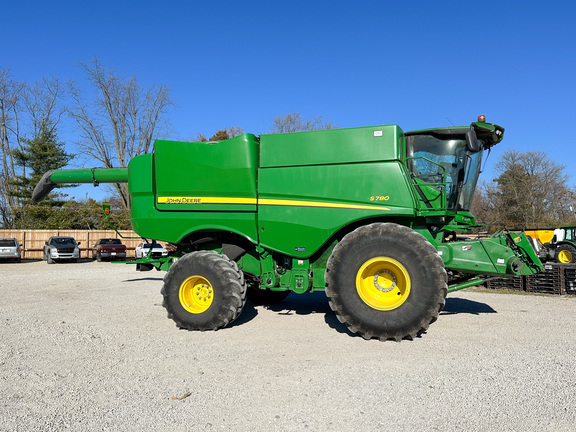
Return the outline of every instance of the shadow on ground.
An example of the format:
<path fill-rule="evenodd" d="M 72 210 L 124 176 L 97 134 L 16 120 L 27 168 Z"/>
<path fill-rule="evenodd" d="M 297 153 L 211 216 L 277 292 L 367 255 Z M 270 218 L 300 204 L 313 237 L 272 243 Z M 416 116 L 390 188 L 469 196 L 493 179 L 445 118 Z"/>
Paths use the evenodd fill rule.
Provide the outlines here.
<path fill-rule="evenodd" d="M 324 314 L 325 322 L 332 328 L 341 333 L 356 337 L 357 335 L 349 331 L 347 327 L 338 320 L 329 305 L 328 299 L 324 292 L 314 292 L 312 293 L 298 294 L 292 293 L 281 303 L 265 306 L 268 309 L 276 312 L 281 315 L 297 315 Z"/>
<path fill-rule="evenodd" d="M 459 298 L 446 298 L 446 304 L 443 310 L 440 315 L 463 314 L 463 313 L 476 315 L 490 313 L 497 313 L 497 311 L 487 304 L 471 300 Z"/>
<path fill-rule="evenodd" d="M 164 278 L 160 277 L 155 277 L 157 278 L 151 277 L 144 277 L 140 278 L 128 279 L 121 282 L 129 282 L 148 281 L 158 281 L 162 282 Z"/>
<path fill-rule="evenodd" d="M 242 325 L 249 322 L 255 318 L 258 314 L 258 310 L 256 309 L 256 305 L 249 301 L 247 301 L 239 317 L 232 323 L 225 328 L 231 328 Z"/>
<path fill-rule="evenodd" d="M 324 292 L 314 292 L 312 293 L 299 294 L 293 293 L 289 294 L 282 302 L 266 306 L 265 307 L 282 315 L 290 315 L 294 314 L 301 315 L 305 315 L 317 313 L 332 313 L 328 303 L 328 300 Z"/>
<path fill-rule="evenodd" d="M 280 315 L 298 315 L 323 314 L 325 322 L 333 329 L 341 333 L 356 337 L 362 337 L 349 331 L 345 324 L 340 323 L 335 314 L 331 309 L 329 305 L 328 300 L 324 292 L 313 292 L 315 293 L 298 294 L 292 293 L 281 302 L 275 304 L 263 306 L 248 300 L 239 317 L 226 328 L 230 328 L 242 325 L 251 321 L 258 315 L 258 308 L 262 307 L 275 312 Z M 466 299 L 456 298 L 447 298 L 445 307 L 439 315 L 466 314 L 471 314 L 476 315 L 490 313 L 498 313 L 492 307 L 484 303 Z M 126 280 L 123 282 L 132 282 L 148 280 L 155 281 L 162 281 L 162 278 L 139 278 Z"/>

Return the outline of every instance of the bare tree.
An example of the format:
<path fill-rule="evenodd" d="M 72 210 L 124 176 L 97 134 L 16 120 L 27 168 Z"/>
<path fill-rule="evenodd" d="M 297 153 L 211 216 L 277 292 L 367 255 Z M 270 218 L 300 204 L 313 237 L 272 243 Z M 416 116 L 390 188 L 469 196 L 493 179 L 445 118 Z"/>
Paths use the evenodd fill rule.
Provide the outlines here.
<path fill-rule="evenodd" d="M 12 209 L 15 203 L 15 199 L 6 195 L 9 179 L 13 178 L 16 174 L 15 167 L 12 155 L 12 150 L 20 147 L 20 134 L 19 119 L 24 89 L 26 85 L 13 80 L 9 69 L 0 69 L 0 155 L 1 159 L 0 172 L 0 224 L 5 227 L 11 226 L 12 222 Z"/>
<path fill-rule="evenodd" d="M 151 151 L 153 141 L 168 124 L 162 117 L 172 103 L 167 86 L 157 86 L 147 89 L 140 88 L 134 75 L 127 80 L 118 76 L 112 71 L 106 71 L 96 58 L 92 65 L 81 63 L 96 91 L 93 111 L 75 82 L 70 83 L 70 90 L 75 106 L 69 110 L 81 130 L 82 140 L 79 144 L 82 154 L 100 162 L 106 167 L 126 167 L 131 158 Z M 126 208 L 130 208 L 131 204 L 127 184 L 114 184 L 115 188 Z"/>
<path fill-rule="evenodd" d="M 553 161 L 543 152 L 529 152 L 508 151 L 502 155 L 495 167 L 498 177 L 490 184 L 482 184 L 480 192 L 475 199 L 475 208 L 479 222 L 489 224 L 493 229 L 500 228 L 520 229 L 527 228 L 543 228 L 563 225 L 573 221 L 573 215 L 570 209 L 576 201 L 576 194 L 574 190 L 568 187 L 568 177 L 564 166 Z"/>
<path fill-rule="evenodd" d="M 5 228 L 12 228 L 14 218 L 13 217 L 11 204 L 8 200 L 12 197 L 8 197 L 5 193 L 7 189 L 6 181 L 6 177 L 0 173 L 0 227 Z"/>
<path fill-rule="evenodd" d="M 58 125 L 65 112 L 65 108 L 59 103 L 59 99 L 62 93 L 62 87 L 58 78 L 52 78 L 48 79 L 44 78 L 32 87 L 27 87 L 24 96 L 24 101 L 25 107 L 32 121 L 32 139 L 38 138 L 42 132 L 48 132 L 53 133 Z"/>
<path fill-rule="evenodd" d="M 20 143 L 19 117 L 21 108 L 22 99 L 25 87 L 25 83 L 20 83 L 11 79 L 11 74 L 9 69 L 0 69 L 0 149 L 2 160 L 2 165 L 1 167 L 3 175 L 9 177 L 15 175 L 15 171 L 13 161 L 11 155 L 11 150 L 18 147 Z"/>
<path fill-rule="evenodd" d="M 337 127 L 330 121 L 324 122 L 322 115 L 317 115 L 309 119 L 303 119 L 300 112 L 292 112 L 285 115 L 273 118 L 273 125 L 269 133 L 282 133 L 317 130 L 332 129 Z"/>
<path fill-rule="evenodd" d="M 244 129 L 241 127 L 237 127 L 231 126 L 233 127 L 229 127 L 225 130 L 227 131 L 230 138 L 233 138 L 244 133 Z"/>

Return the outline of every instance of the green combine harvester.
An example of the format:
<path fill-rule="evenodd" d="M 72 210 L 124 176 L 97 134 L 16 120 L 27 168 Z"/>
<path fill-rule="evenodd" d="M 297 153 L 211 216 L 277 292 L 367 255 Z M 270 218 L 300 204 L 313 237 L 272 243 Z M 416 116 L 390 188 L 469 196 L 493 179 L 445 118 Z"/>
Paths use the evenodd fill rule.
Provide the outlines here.
<path fill-rule="evenodd" d="M 156 140 L 153 153 L 132 158 L 127 168 L 58 170 L 47 172 L 34 190 L 34 200 L 42 200 L 53 188 L 66 183 L 128 183 L 132 201 L 132 227 L 141 237 L 175 243 L 178 249 L 171 257 L 159 258 L 148 256 L 136 261 L 141 270 L 155 268 L 167 271 L 162 290 L 166 310 L 179 327 L 194 330 L 218 330 L 238 318 L 248 297 L 263 303 L 279 302 L 292 292 L 301 293 L 324 290 L 338 319 L 366 339 L 395 340 L 410 339 L 425 331 L 443 308 L 447 293 L 483 283 L 486 277 L 528 275 L 541 271 L 543 266 L 523 233 L 501 232 L 484 239 L 457 240 L 456 233 L 464 233 L 478 226 L 470 210 L 484 152 L 502 140 L 504 129 L 481 118 L 469 126 L 403 132 L 397 125 L 389 125 L 267 135 L 244 134 L 225 141 L 195 143 Z"/>

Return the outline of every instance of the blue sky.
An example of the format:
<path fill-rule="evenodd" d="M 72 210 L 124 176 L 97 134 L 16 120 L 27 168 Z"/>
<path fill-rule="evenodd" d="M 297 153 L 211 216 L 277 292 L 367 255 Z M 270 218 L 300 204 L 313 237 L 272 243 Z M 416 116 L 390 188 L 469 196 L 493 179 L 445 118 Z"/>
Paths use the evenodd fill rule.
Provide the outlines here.
<path fill-rule="evenodd" d="M 125 77 L 136 75 L 143 86 L 167 85 L 176 104 L 167 114 L 174 127 L 173 139 L 193 139 L 199 131 L 209 136 L 222 127 L 237 126 L 256 134 L 269 132 L 273 117 L 296 110 L 306 117 L 320 115 L 341 127 L 397 123 L 405 130 L 468 124 L 481 114 L 506 128 L 505 140 L 494 148 L 481 179 L 492 180 L 494 164 L 505 150 L 544 151 L 556 162 L 573 166 L 576 144 L 573 131 L 576 120 L 576 2 L 570 1 L 391 1 L 209 1 L 47 1 L 2 1 L 0 67 L 10 67 L 13 79 L 32 83 L 46 75 L 75 80 L 80 86 L 89 86 L 78 63 L 98 57 L 103 65 Z M 59 135 L 72 153 L 77 134 L 71 124 L 63 123 Z M 576 176 L 571 176 L 572 185 L 576 184 Z"/>

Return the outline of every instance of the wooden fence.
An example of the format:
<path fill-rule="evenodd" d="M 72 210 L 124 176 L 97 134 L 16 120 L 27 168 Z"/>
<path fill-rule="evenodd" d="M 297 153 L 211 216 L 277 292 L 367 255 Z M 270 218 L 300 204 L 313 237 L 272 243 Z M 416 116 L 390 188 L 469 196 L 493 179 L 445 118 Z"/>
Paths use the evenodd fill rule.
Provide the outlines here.
<path fill-rule="evenodd" d="M 121 238 L 114 230 L 14 230 L 0 229 L 0 238 L 16 238 L 18 243 L 22 245 L 22 259 L 42 259 L 44 243 L 52 236 L 67 236 L 74 237 L 79 244 L 81 258 L 91 258 L 91 249 L 93 244 L 98 240 L 102 238 L 120 238 L 122 242 L 127 248 L 127 258 L 134 258 L 134 250 L 138 243 L 142 241 L 140 238 L 133 239 Z M 130 230 L 119 230 L 120 234 L 125 237 L 137 237 L 136 233 Z"/>

